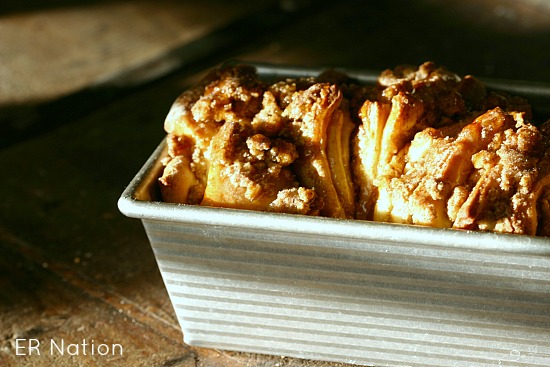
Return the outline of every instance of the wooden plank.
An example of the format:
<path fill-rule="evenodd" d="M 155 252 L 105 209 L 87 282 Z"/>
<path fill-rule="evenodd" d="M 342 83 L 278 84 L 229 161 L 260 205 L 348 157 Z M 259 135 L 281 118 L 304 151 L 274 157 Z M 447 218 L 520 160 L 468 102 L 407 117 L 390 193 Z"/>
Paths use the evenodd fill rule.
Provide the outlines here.
<path fill-rule="evenodd" d="M 525 80 L 550 84 L 550 70 L 547 66 L 549 53 L 547 45 L 550 38 L 550 7 L 548 2 L 533 0 L 481 0 L 453 0 L 444 2 L 431 0 L 367 2 L 359 0 L 337 2 L 330 10 L 321 12 L 283 29 L 266 40 L 261 47 L 252 49 L 240 57 L 246 60 L 252 60 L 310 66 L 340 67 L 373 70 L 381 70 L 401 64 L 418 64 L 430 60 L 461 74 L 472 74 L 479 77 Z"/>
<path fill-rule="evenodd" d="M 162 1 L 158 2 L 146 1 L 101 2 L 81 5 L 77 3 L 35 12 L 19 12 L 0 17 L 0 94 L 0 105 L 15 105 L 53 99 L 112 78 L 123 71 L 142 65 L 181 44 L 191 42 L 243 15 L 253 13 L 266 6 L 256 2 L 242 1 L 225 2 L 212 0 L 196 2 Z"/>
<path fill-rule="evenodd" d="M 141 366 L 145 357 L 151 366 L 162 365 L 169 361 L 177 361 L 179 366 L 194 366 L 194 354 L 177 339 L 163 333 L 161 329 L 155 328 L 149 324 L 151 316 L 144 317 L 138 312 L 130 313 L 128 307 L 122 303 L 118 304 L 102 296 L 94 295 L 91 289 L 60 272 L 56 265 L 50 263 L 36 264 L 34 260 L 21 255 L 18 251 L 20 246 L 1 232 L 0 237 L 0 270 L 2 268 L 0 314 L 0 364 L 7 367 L 16 366 L 37 366 L 54 365 L 59 366 L 84 365 L 93 367 L 108 366 Z"/>
<path fill-rule="evenodd" d="M 194 366 L 197 354 L 183 344 L 181 334 L 145 235 L 139 221 L 129 221 L 117 212 L 116 201 L 122 189 L 163 134 L 158 124 L 167 107 L 166 99 L 172 99 L 174 91 L 166 88 L 161 101 L 151 102 L 151 95 L 146 94 L 115 105 L 84 120 L 78 121 L 41 138 L 0 151 L 0 165 L 9 172 L 0 183 L 0 192 L 7 193 L 1 207 L 0 254 L 1 283 L 0 290 L 0 359 L 6 366 L 39 365 L 70 366 L 74 365 L 139 366 Z M 122 344 L 126 350 L 124 359 L 112 361 L 82 356 L 66 358 L 43 356 L 18 357 L 14 353 L 14 336 L 34 337 L 46 342 L 51 339 L 77 340 L 82 337 Z M 213 351 L 201 353 L 201 358 L 207 358 Z M 53 324 L 61 319 L 59 326 Z"/>

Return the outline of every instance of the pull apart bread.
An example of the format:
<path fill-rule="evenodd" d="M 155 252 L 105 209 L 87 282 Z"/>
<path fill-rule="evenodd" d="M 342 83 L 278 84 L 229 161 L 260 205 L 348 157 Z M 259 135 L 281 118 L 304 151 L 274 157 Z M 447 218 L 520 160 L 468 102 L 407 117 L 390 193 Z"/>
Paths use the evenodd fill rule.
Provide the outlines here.
<path fill-rule="evenodd" d="M 163 200 L 169 202 L 331 217 L 415 224 L 445 228 L 472 229 L 531 235 L 550 236 L 550 120 L 539 126 L 532 123 L 531 108 L 525 99 L 486 89 L 485 85 L 472 76 L 461 77 L 427 61 L 418 67 L 401 66 L 381 73 L 375 85 L 362 85 L 340 73 L 328 71 L 318 76 L 268 82 L 260 79 L 253 67 L 244 65 L 223 66 L 209 73 L 198 86 L 183 93 L 174 103 L 165 121 L 168 148 L 163 175 L 159 180 Z"/>

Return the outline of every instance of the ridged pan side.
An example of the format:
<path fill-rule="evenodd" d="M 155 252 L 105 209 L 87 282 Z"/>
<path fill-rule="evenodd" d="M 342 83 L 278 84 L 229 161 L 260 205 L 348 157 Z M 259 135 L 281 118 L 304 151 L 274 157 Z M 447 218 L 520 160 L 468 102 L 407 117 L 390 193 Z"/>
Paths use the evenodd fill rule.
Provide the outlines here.
<path fill-rule="evenodd" d="M 443 245 L 424 245 L 401 240 L 380 242 L 376 235 L 360 239 L 341 236 L 316 236 L 305 233 L 266 230 L 191 223 L 175 223 L 144 219 L 144 224 L 187 343 L 199 346 L 380 366 L 493 366 L 498 364 L 517 366 L 550 366 L 550 257 L 533 254 L 510 253 Z"/>

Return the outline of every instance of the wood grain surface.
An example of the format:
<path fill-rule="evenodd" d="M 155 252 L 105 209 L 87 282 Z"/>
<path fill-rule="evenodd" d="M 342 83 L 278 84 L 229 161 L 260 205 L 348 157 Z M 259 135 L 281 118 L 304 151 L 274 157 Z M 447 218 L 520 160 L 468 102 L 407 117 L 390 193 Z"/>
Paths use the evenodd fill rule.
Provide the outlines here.
<path fill-rule="evenodd" d="M 34 11 L 11 13 L 0 18 L 0 81 L 0 105 L 25 103 L 58 97 L 115 77 L 124 70 L 138 67 L 183 44 L 189 43 L 228 23 L 233 20 L 261 9 L 262 3 L 240 1 L 226 2 L 209 0 L 197 2 L 161 1 L 116 1 L 82 4 L 75 2 L 62 7 Z"/>

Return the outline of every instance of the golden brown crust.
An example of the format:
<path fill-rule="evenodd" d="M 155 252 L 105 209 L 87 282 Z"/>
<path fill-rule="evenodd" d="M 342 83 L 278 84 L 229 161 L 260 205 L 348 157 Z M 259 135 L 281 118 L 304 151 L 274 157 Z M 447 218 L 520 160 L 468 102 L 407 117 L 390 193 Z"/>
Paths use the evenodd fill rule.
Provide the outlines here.
<path fill-rule="evenodd" d="M 339 136 L 342 127 L 335 126 L 336 137 L 331 140 L 329 136 L 334 124 L 334 119 L 338 119 L 338 123 L 343 123 L 343 116 L 335 116 L 336 112 L 340 105 L 343 97 L 340 91 L 336 86 L 324 83 L 318 83 L 305 90 L 294 93 L 290 102 L 283 112 L 283 116 L 290 120 L 287 126 L 287 133 L 296 144 L 299 152 L 299 157 L 294 165 L 297 176 L 305 187 L 314 188 L 323 199 L 322 215 L 331 217 L 344 218 L 351 215 L 351 207 L 348 211 L 340 199 L 338 188 L 334 181 L 333 173 L 338 174 L 331 167 L 331 161 L 335 166 L 340 163 L 330 159 L 328 147 L 329 143 L 340 144 Z M 345 180 L 345 176 L 337 179 Z"/>
<path fill-rule="evenodd" d="M 159 181 L 164 200 L 176 202 L 287 213 L 417 224 L 445 228 L 485 230 L 509 233 L 550 236 L 550 121 L 538 127 L 530 122 L 532 117 L 530 105 L 523 99 L 487 89 L 479 80 L 471 76 L 461 77 L 429 61 L 417 67 L 403 65 L 381 73 L 375 86 L 359 85 L 340 72 L 328 71 L 316 77 L 280 80 L 271 84 L 261 81 L 251 66 L 223 66 L 210 73 L 198 86 L 183 93 L 176 101 L 166 119 L 168 153 L 163 162 L 166 167 Z"/>
<path fill-rule="evenodd" d="M 235 122 L 226 122 L 212 140 L 211 162 L 206 189 L 201 205 L 258 210 L 267 210 L 272 202 L 276 199 L 279 191 L 297 186 L 294 176 L 288 166 L 293 163 L 297 156 L 296 150 L 293 144 L 282 140 L 272 140 L 262 134 L 254 134 L 250 126 Z"/>
<path fill-rule="evenodd" d="M 539 139 L 536 128 L 523 122 L 521 115 L 505 113 L 502 109 L 496 108 L 480 116 L 473 122 L 463 128 L 456 138 L 446 136 L 434 128 L 426 129 L 416 135 L 411 143 L 407 156 L 407 164 L 402 175 L 391 179 L 380 188 L 389 199 L 390 211 L 381 213 L 387 217 L 374 217 L 380 220 L 427 225 L 435 227 L 451 227 L 463 229 L 478 229 L 512 233 L 536 234 L 536 204 L 537 160 L 533 149 Z"/>

